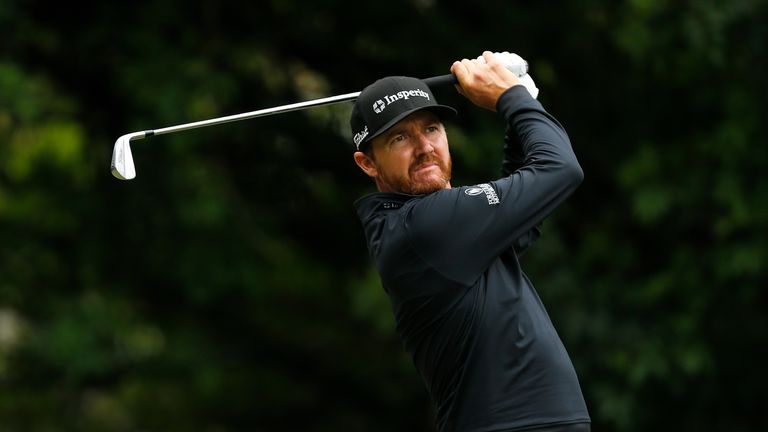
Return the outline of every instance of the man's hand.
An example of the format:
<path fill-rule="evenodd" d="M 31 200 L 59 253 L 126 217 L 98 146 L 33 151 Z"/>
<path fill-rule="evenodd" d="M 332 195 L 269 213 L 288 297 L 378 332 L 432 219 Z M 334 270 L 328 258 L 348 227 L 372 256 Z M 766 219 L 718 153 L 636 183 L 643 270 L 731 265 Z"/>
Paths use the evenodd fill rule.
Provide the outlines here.
<path fill-rule="evenodd" d="M 478 106 L 495 112 L 498 99 L 502 93 L 511 87 L 520 83 L 518 77 L 510 71 L 489 51 L 483 52 L 484 64 L 476 60 L 465 59 L 454 62 L 450 71 L 456 76 L 459 82 L 456 86 L 459 93 L 466 97 L 473 103 Z"/>

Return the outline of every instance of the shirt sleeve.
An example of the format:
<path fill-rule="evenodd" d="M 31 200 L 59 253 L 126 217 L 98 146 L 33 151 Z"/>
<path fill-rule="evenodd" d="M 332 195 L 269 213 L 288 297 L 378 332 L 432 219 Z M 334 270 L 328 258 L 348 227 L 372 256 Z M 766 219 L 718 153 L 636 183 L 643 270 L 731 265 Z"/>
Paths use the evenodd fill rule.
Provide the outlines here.
<path fill-rule="evenodd" d="M 464 284 L 471 284 L 499 256 L 512 247 L 516 250 L 538 235 L 538 227 L 547 216 L 574 191 L 584 177 L 564 128 L 521 86 L 514 86 L 501 95 L 496 110 L 503 115 L 508 125 L 507 133 L 515 136 L 519 141 L 523 161 L 521 166 L 503 178 L 484 184 L 443 190 L 413 201 L 405 212 L 405 229 L 414 248 L 427 263 L 448 278 Z"/>
<path fill-rule="evenodd" d="M 522 167 L 525 161 L 525 155 L 521 140 L 513 127 L 509 124 L 507 124 L 504 137 L 503 156 L 501 167 L 501 178 L 506 177 L 512 174 L 513 172 Z M 521 257 L 540 236 L 543 222 L 540 222 L 530 230 L 519 237 L 507 251 L 517 257 Z"/>
<path fill-rule="evenodd" d="M 505 177 L 510 175 L 524 164 L 525 160 L 522 144 L 519 137 L 511 126 L 507 124 L 504 137 L 503 158 L 501 168 L 501 177 Z"/>

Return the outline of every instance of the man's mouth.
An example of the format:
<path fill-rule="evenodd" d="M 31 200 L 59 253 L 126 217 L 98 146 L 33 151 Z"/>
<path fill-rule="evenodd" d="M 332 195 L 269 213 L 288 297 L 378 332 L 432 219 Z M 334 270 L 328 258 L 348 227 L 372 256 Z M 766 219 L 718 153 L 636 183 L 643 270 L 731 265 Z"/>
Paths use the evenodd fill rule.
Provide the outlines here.
<path fill-rule="evenodd" d="M 434 167 L 439 169 L 439 165 L 437 162 L 431 161 L 429 162 L 420 164 L 416 166 L 413 170 L 414 173 L 416 173 L 427 170 Z"/>

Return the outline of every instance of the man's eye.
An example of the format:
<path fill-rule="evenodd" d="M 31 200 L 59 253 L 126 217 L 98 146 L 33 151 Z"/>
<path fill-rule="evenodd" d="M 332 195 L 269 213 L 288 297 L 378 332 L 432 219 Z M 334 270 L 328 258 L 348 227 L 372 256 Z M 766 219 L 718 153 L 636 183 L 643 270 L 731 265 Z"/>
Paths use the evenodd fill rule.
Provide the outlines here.
<path fill-rule="evenodd" d="M 438 131 L 439 128 L 436 126 L 430 126 L 428 127 L 427 128 L 427 132 L 434 132 Z"/>
<path fill-rule="evenodd" d="M 397 135 L 392 138 L 391 142 L 394 143 L 403 142 L 401 141 L 405 140 L 405 136 L 403 135 Z"/>

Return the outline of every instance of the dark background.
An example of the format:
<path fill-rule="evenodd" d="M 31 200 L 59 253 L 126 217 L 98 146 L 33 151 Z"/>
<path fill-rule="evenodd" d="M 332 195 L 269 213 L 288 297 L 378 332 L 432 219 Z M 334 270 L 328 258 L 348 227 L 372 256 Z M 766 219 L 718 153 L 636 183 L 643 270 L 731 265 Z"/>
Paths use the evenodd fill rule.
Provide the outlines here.
<path fill-rule="evenodd" d="M 389 305 L 370 260 L 352 202 L 374 187 L 352 162 L 348 103 L 151 138 L 132 143 L 138 178 L 124 183 L 108 174 L 113 142 L 122 134 L 360 90 L 382 75 L 432 76 L 446 73 L 454 60 L 479 56 L 483 50 L 516 52 L 528 60 L 543 103 L 567 128 L 587 178 L 580 188 L 546 223 L 544 235 L 522 263 L 543 298 L 578 370 L 596 431 L 766 431 L 767 354 L 768 156 L 766 149 L 768 9 L 765 1 L 614 1 L 508 2 L 411 1 L 95 2 L 0 1 L 0 431 L 433 431 L 429 397 L 394 333 Z M 500 168 L 502 119 L 474 107 L 449 88 L 435 90 L 440 102 L 457 106 L 461 115 L 447 126 L 454 158 L 454 186 L 492 180 Z"/>

